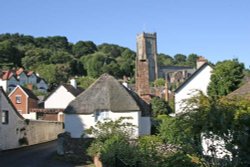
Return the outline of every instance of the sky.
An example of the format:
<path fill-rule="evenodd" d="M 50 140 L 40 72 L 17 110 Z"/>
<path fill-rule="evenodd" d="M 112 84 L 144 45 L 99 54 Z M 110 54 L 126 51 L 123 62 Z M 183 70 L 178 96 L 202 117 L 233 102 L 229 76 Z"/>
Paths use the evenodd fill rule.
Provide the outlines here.
<path fill-rule="evenodd" d="M 250 65 L 250 0 L 0 0 L 0 34 L 5 33 L 18 33 L 26 35 L 31 35 L 35 37 L 43 37 L 60 35 L 68 38 L 69 42 L 75 43 L 80 40 L 85 41 L 90 40 L 97 44 L 107 43 L 114 44 L 136 50 L 136 35 L 145 32 L 157 32 L 157 41 L 158 53 L 163 53 L 172 56 L 179 53 L 187 55 L 194 53 L 204 57 L 214 63 L 225 60 L 237 58 L 239 61 L 244 63 L 247 69 Z"/>

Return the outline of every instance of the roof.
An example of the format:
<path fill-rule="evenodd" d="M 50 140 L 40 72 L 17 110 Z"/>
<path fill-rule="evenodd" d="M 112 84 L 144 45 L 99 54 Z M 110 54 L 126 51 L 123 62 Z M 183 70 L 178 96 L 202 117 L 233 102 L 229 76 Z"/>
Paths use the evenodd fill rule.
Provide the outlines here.
<path fill-rule="evenodd" d="M 30 90 L 29 89 L 19 85 L 9 94 L 9 96 L 13 95 L 11 94 L 14 93 L 16 89 L 20 88 L 21 89 L 22 89 L 25 94 L 30 98 L 32 99 L 39 100 L 37 96 Z"/>
<path fill-rule="evenodd" d="M 21 74 L 23 71 L 24 73 L 24 69 L 23 68 L 19 68 L 16 72 L 16 74 L 17 76 Z"/>
<path fill-rule="evenodd" d="M 79 87 L 76 88 L 71 85 L 66 84 L 62 84 L 60 85 L 55 89 L 46 97 L 45 97 L 44 101 L 45 101 L 52 95 L 62 86 L 69 92 L 74 96 L 76 97 L 77 96 L 84 91 L 84 89 Z"/>
<path fill-rule="evenodd" d="M 79 87 L 76 88 L 71 85 L 65 84 L 62 85 L 70 92 L 70 93 L 76 97 L 77 96 L 84 91 L 84 89 Z"/>
<path fill-rule="evenodd" d="M 206 67 L 211 65 L 207 64 L 209 63 L 205 63 L 199 68 L 186 80 L 174 91 L 175 93 L 180 91 L 186 84 L 187 86 L 187 82 L 188 83 L 197 75 Z"/>
<path fill-rule="evenodd" d="M 1 85 L 0 87 L 0 91 L 3 95 L 3 97 L 4 95 L 10 105 L 13 109 L 17 116 L 23 120 L 24 120 L 24 117 L 17 111 L 15 107 L 11 101 L 8 97 L 4 90 L 3 89 Z"/>
<path fill-rule="evenodd" d="M 64 112 L 67 114 L 89 114 L 93 113 L 98 110 L 106 110 L 114 112 L 125 112 L 138 111 L 142 111 L 142 116 L 150 115 L 149 114 L 150 109 L 148 104 L 144 101 L 134 92 L 126 88 L 121 84 L 113 77 L 107 74 L 103 74 L 100 78 L 95 81 L 90 87 L 83 92 L 75 99 L 68 105 Z"/>
<path fill-rule="evenodd" d="M 12 71 L 8 70 L 9 71 L 3 71 L 1 78 L 1 79 L 6 80 L 8 80 L 14 75 Z"/>
<path fill-rule="evenodd" d="M 250 99 L 250 81 L 247 82 L 239 88 L 227 95 L 227 97 L 231 98 L 234 97 L 242 97 Z"/>

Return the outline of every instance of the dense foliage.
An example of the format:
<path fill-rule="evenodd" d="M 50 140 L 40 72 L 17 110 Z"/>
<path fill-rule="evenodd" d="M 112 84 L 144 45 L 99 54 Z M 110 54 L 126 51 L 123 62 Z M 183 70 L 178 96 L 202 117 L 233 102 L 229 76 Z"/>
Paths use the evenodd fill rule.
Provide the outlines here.
<path fill-rule="evenodd" d="M 121 78 L 125 75 L 131 78 L 134 76 L 135 60 L 135 52 L 127 48 L 111 44 L 102 44 L 97 46 L 93 41 L 79 41 L 74 44 L 69 42 L 67 38 L 62 36 L 44 37 L 35 37 L 18 34 L 0 34 L 0 62 L 1 60 L 0 68 L 7 69 L 14 67 L 23 67 L 27 69 L 36 71 L 51 84 L 54 83 L 66 82 L 71 77 L 87 75 L 94 78 L 98 77 L 103 73 L 109 73 L 117 78 Z"/>
<path fill-rule="evenodd" d="M 67 38 L 63 36 L 39 37 L 35 37 L 27 35 L 6 33 L 0 35 L 0 68 L 24 67 L 28 70 L 32 70 L 36 71 L 51 84 L 56 84 L 67 81 L 69 77 L 82 76 L 87 76 L 95 78 L 99 77 L 102 73 L 108 73 L 118 78 L 125 76 L 133 79 L 135 70 L 135 52 L 127 48 L 112 44 L 105 43 L 97 46 L 93 41 L 79 41 L 74 44 L 69 42 Z M 158 61 L 159 65 L 182 65 L 195 67 L 195 63 L 197 56 L 196 54 L 191 54 L 187 56 L 181 54 L 177 54 L 173 57 L 161 53 L 158 57 Z M 50 70 L 43 71 L 46 67 Z"/>
<path fill-rule="evenodd" d="M 235 60 L 227 60 L 220 62 L 217 63 L 214 68 L 213 73 L 212 71 L 211 81 L 208 88 L 208 93 L 212 98 L 216 99 L 222 96 L 224 96 L 235 90 L 239 87 L 243 77 L 244 77 L 244 64 L 240 63 L 239 63 L 237 59 L 233 59 Z"/>
<path fill-rule="evenodd" d="M 123 166 L 158 167 L 186 166 L 197 166 L 197 163 L 192 162 L 192 158 L 187 155 L 183 152 L 178 150 L 166 150 L 162 149 L 165 145 L 160 137 L 156 136 L 143 136 L 136 140 L 135 139 L 131 140 L 131 130 L 135 127 L 131 124 L 125 122 L 127 118 L 121 118 L 115 121 L 109 120 L 102 122 L 98 122 L 96 126 L 91 128 L 87 130 L 87 133 L 95 136 L 96 138 L 88 149 L 89 156 L 98 156 L 104 165 L 110 167 Z"/>
<path fill-rule="evenodd" d="M 223 98 L 215 101 L 201 94 L 188 101 L 189 103 L 190 112 L 177 117 L 172 117 L 166 116 L 161 118 L 161 123 L 159 129 L 160 135 L 163 140 L 170 143 L 180 145 L 184 151 L 190 154 L 194 154 L 201 157 L 204 157 L 207 165 L 216 166 L 250 166 L 250 161 L 249 157 L 250 151 L 250 142 L 249 138 L 250 134 L 249 127 L 250 129 L 250 103 L 248 99 L 231 99 Z M 209 148 L 212 153 L 212 157 L 206 157 L 202 154 L 201 137 L 201 133 L 205 137 L 210 139 L 221 140 L 225 141 L 225 147 L 215 142 L 210 144 Z M 226 154 L 224 159 L 217 159 L 218 153 L 223 152 L 224 149 L 228 150 L 232 154 Z M 220 145 L 222 149 L 215 149 Z"/>

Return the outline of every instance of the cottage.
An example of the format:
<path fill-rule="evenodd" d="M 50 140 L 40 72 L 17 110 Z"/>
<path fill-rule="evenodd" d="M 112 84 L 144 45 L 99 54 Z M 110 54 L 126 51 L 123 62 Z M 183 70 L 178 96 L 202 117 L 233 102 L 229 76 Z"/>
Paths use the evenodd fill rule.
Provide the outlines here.
<path fill-rule="evenodd" d="M 52 122 L 40 121 L 24 119 L 24 118 L 15 108 L 12 103 L 9 99 L 2 87 L 0 87 L 0 143 L 0 151 L 3 150 L 11 149 L 21 147 L 25 145 L 31 145 L 40 143 L 56 139 L 58 134 L 63 132 L 63 128 L 62 123 L 56 122 Z"/>
<path fill-rule="evenodd" d="M 9 97 L 11 101 L 20 114 L 24 116 L 25 118 L 29 118 L 30 110 L 33 108 L 38 108 L 38 100 L 39 100 L 35 94 L 30 90 L 22 86 L 18 85 L 9 95 Z"/>
<path fill-rule="evenodd" d="M 3 150 L 17 147 L 19 145 L 18 142 L 19 139 L 21 134 L 16 135 L 16 133 L 19 133 L 19 131 L 15 130 L 22 126 L 23 122 L 22 122 L 24 118 L 22 116 L 19 112 L 17 112 L 9 99 L 5 93 L 2 87 L 0 87 L 0 116 L 1 120 L 0 125 L 0 150 Z"/>
<path fill-rule="evenodd" d="M 113 77 L 107 74 L 103 74 L 99 79 L 86 90 L 79 95 L 76 99 L 72 101 L 64 111 L 65 115 L 65 131 L 70 132 L 72 138 L 80 138 L 84 131 L 84 130 L 93 126 L 99 121 L 103 121 L 105 119 L 111 119 L 113 120 L 118 119 L 121 117 L 130 117 L 132 118 L 129 122 L 136 126 L 133 137 L 150 134 L 151 125 L 150 118 L 150 109 L 147 103 L 144 102 L 137 94 L 126 88 L 121 84 Z"/>
<path fill-rule="evenodd" d="M 44 104 L 44 108 L 49 109 L 55 108 L 58 109 L 65 109 L 71 101 L 75 99 L 83 90 L 82 88 L 77 88 L 71 85 L 63 84 L 59 86 L 58 86 L 51 94 L 46 97 Z"/>
<path fill-rule="evenodd" d="M 175 90 L 175 114 L 179 114 L 185 112 L 185 109 L 187 105 L 185 102 L 185 100 L 189 99 L 195 95 L 200 91 L 204 93 L 205 95 L 207 94 L 207 90 L 212 72 L 213 69 L 212 68 L 209 64 L 205 63 L 199 67 L 192 75 Z"/>

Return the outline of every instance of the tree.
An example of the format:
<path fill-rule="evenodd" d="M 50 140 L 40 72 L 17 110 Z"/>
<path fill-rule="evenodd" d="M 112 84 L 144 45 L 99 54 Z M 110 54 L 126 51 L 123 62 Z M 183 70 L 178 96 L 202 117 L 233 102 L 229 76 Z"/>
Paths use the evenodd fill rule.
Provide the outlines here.
<path fill-rule="evenodd" d="M 191 54 L 189 54 L 187 60 L 188 65 L 194 67 L 195 68 L 196 67 L 196 63 L 198 58 L 198 55 L 193 53 Z"/>
<path fill-rule="evenodd" d="M 83 77 L 85 76 L 77 78 L 76 77 L 77 83 L 78 85 L 83 88 L 86 89 L 93 83 L 94 83 L 95 79 L 89 76 Z"/>
<path fill-rule="evenodd" d="M 218 97 L 224 96 L 237 89 L 239 86 L 244 76 L 244 65 L 243 63 L 239 63 L 237 59 L 232 59 L 234 60 L 227 60 L 220 62 L 218 62 L 214 68 L 211 78 L 211 81 L 208 87 L 208 95 L 215 99 L 220 98 Z"/>
<path fill-rule="evenodd" d="M 0 42 L 0 60 L 1 64 L 0 65 L 9 65 L 17 67 L 15 66 L 21 66 L 21 55 L 19 51 L 14 47 L 12 42 L 8 41 L 2 41 L 4 42 Z"/>
<path fill-rule="evenodd" d="M 56 51 L 58 52 L 54 52 L 54 53 L 50 58 L 50 62 L 53 64 L 60 64 L 67 63 L 71 61 L 73 61 L 73 56 L 68 53 L 69 52 L 61 51 Z"/>
<path fill-rule="evenodd" d="M 176 64 L 181 65 L 185 65 L 187 57 L 185 55 L 181 54 L 177 54 L 174 56 L 174 60 Z"/>
<path fill-rule="evenodd" d="M 165 86 L 165 80 L 162 78 L 158 78 L 160 79 L 156 79 L 154 82 L 154 85 L 158 87 L 163 86 Z"/>
<path fill-rule="evenodd" d="M 39 65 L 42 64 L 49 64 L 49 60 L 52 54 L 51 50 L 47 49 L 35 48 L 28 50 L 24 53 L 25 57 L 22 58 L 22 64 L 26 69 L 35 68 Z"/>
<path fill-rule="evenodd" d="M 81 58 L 79 57 L 84 56 L 90 54 L 91 54 L 97 51 L 97 46 L 91 41 L 79 41 L 74 45 L 73 45 L 72 49 L 73 53 L 76 58 Z"/>
<path fill-rule="evenodd" d="M 168 104 L 165 100 L 158 97 L 154 97 L 151 101 L 152 111 L 153 117 L 157 117 L 159 115 L 165 115 L 171 113 L 171 109 Z"/>
<path fill-rule="evenodd" d="M 174 60 L 171 56 L 161 53 L 159 55 L 158 53 L 157 59 L 157 63 L 160 65 L 174 65 Z"/>

